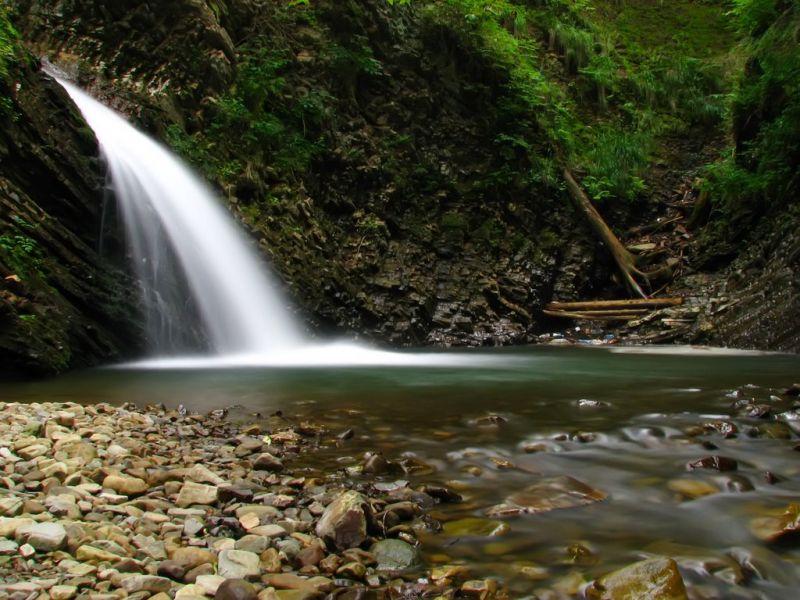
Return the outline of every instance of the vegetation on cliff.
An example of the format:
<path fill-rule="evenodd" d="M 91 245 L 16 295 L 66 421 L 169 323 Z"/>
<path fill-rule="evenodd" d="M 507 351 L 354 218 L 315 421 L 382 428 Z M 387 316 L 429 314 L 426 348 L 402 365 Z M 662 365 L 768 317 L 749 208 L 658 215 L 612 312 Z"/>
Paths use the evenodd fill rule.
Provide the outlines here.
<path fill-rule="evenodd" d="M 550 326 L 539 314 L 549 300 L 620 294 L 620 286 L 610 279 L 615 267 L 567 200 L 578 185 L 609 225 L 608 233 L 623 239 L 626 229 L 662 215 L 679 185 L 690 202 L 699 193 L 691 184 L 734 132 L 730 156 L 708 168 L 703 197 L 713 208 L 690 223 L 705 226 L 706 254 L 733 257 L 753 222 L 791 202 L 797 190 L 797 6 L 784 0 L 648 0 L 635 6 L 611 0 L 469 0 L 246 2 L 169 0 L 157 10 L 147 2 L 53 4 L 35 0 L 10 2 L 14 23 L 28 46 L 71 68 L 80 81 L 166 140 L 217 186 L 279 272 L 313 330 L 349 330 L 395 344 L 495 344 L 531 341 Z M 35 270 L 36 260 L 47 262 L 52 250 L 37 237 L 9 224 L 1 251 L 23 263 L 8 271 Z M 3 18 L 0 67 L 12 64 L 15 29 Z M 684 266 L 693 260 L 682 245 L 657 249 Z M 630 275 L 640 268 L 620 244 Z"/>

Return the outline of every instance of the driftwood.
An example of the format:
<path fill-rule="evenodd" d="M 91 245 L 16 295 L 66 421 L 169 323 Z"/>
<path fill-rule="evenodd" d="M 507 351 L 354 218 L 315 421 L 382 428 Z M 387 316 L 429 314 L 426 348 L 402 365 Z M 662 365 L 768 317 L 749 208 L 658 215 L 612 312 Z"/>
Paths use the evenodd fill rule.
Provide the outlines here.
<path fill-rule="evenodd" d="M 602 300 L 570 302 L 551 302 L 545 308 L 548 310 L 601 310 L 616 309 L 639 308 L 649 308 L 681 305 L 684 301 L 682 297 L 670 297 L 668 298 L 630 299 L 614 300 Z"/>
<path fill-rule="evenodd" d="M 570 170 L 565 167 L 563 173 L 567 188 L 575 206 L 587 219 L 601 240 L 610 251 L 622 274 L 625 282 L 630 291 L 642 298 L 648 298 L 637 279 L 645 283 L 658 279 L 672 276 L 672 268 L 668 265 L 649 271 L 643 271 L 638 268 L 638 259 L 623 245 L 603 219 L 579 184 Z"/>
<path fill-rule="evenodd" d="M 608 300 L 569 302 L 554 302 L 546 305 L 543 311 L 545 315 L 555 317 L 588 320 L 621 321 L 629 321 L 634 320 L 658 308 L 679 305 L 683 303 L 683 298 L 677 297 L 672 298 Z"/>

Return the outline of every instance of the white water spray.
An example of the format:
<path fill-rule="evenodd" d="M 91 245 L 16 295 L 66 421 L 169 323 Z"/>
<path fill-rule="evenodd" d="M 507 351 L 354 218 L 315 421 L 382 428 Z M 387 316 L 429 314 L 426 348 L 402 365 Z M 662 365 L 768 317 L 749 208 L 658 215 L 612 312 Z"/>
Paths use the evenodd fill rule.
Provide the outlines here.
<path fill-rule="evenodd" d="M 108 165 L 115 195 L 121 211 L 136 268 L 145 288 L 145 301 L 152 313 L 150 327 L 158 352 L 169 346 L 171 336 L 187 334 L 182 329 L 192 328 L 191 312 L 174 293 L 177 281 L 184 278 L 191 292 L 212 349 L 217 354 L 269 354 L 299 346 L 303 339 L 268 275 L 266 266 L 261 264 L 230 216 L 207 186 L 166 149 L 137 130 L 114 112 L 69 83 L 59 80 L 81 111 L 96 135 Z"/>

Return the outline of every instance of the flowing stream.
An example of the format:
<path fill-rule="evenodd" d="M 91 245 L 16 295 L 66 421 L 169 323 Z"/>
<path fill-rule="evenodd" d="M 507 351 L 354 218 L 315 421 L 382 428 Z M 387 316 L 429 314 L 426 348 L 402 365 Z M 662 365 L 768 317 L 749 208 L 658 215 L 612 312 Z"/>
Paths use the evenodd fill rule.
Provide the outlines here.
<path fill-rule="evenodd" d="M 535 584 L 519 574 L 521 565 L 536 565 L 548 570 L 541 584 L 551 586 L 574 577 L 594 577 L 653 553 L 676 557 L 687 582 L 704 598 L 791 598 L 800 584 L 800 552 L 790 546 L 766 543 L 753 534 L 753 520 L 800 500 L 800 468 L 794 400 L 779 393 L 800 378 L 800 356 L 743 353 L 681 348 L 639 349 L 537 348 L 459 354 L 470 366 L 397 364 L 389 366 L 183 369 L 113 368 L 77 373 L 50 381 L 4 387 L 0 400 L 60 400 L 164 403 L 202 412 L 231 406 L 230 418 L 251 422 L 280 411 L 289 423 L 311 419 L 334 432 L 354 429 L 354 439 L 317 450 L 300 459 L 308 475 L 341 472 L 366 481 L 446 484 L 461 491 L 464 503 L 438 506 L 432 515 L 443 523 L 454 522 L 458 535 L 432 534 L 423 539 L 428 564 L 460 562 L 475 568 L 479 576 L 499 576 L 520 593 Z M 487 510 L 544 476 L 569 475 L 609 495 L 599 504 L 500 520 L 486 518 Z M 381 451 L 391 461 L 407 461 L 408 472 L 374 477 L 356 473 L 365 451 Z M 687 469 L 689 463 L 713 454 L 736 460 L 736 470 Z M 486 523 L 504 523 L 505 535 L 489 536 Z"/>

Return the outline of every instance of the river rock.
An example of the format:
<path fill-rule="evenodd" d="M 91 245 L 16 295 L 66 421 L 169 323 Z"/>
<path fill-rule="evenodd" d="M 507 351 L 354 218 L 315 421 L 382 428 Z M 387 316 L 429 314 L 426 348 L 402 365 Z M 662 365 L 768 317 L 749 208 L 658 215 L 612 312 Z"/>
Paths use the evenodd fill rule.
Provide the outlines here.
<path fill-rule="evenodd" d="M 737 461 L 728 457 L 716 455 L 711 455 L 690 462 L 686 465 L 688 470 L 703 469 L 708 469 L 720 471 L 732 471 L 737 469 Z"/>
<path fill-rule="evenodd" d="M 71 585 L 55 585 L 48 590 L 51 600 L 70 600 L 76 596 L 78 590 L 77 586 Z"/>
<path fill-rule="evenodd" d="M 38 551 L 43 552 L 51 552 L 60 549 L 66 541 L 67 533 L 64 527 L 60 523 L 47 522 L 19 528 L 17 534 L 20 541 L 28 543 Z"/>
<path fill-rule="evenodd" d="M 214 600 L 256 600 L 257 596 L 257 592 L 253 585 L 246 581 L 241 579 L 228 579 L 219 585 L 214 595 Z"/>
<path fill-rule="evenodd" d="M 687 600 L 686 588 L 675 561 L 671 558 L 659 557 L 635 563 L 602 577 L 587 588 L 585 594 L 587 599 L 596 600 L 623 600 L 645 598 L 649 600 Z"/>
<path fill-rule="evenodd" d="M 186 573 L 186 567 L 179 562 L 174 560 L 168 560 L 160 563 L 157 568 L 157 575 L 177 581 L 181 581 Z"/>
<path fill-rule="evenodd" d="M 201 575 L 196 578 L 195 583 L 203 588 L 206 595 L 211 596 L 215 595 L 218 588 L 226 579 L 218 575 L 210 574 L 205 575 Z"/>
<path fill-rule="evenodd" d="M 790 504 L 783 513 L 777 516 L 769 516 L 756 518 L 751 521 L 750 528 L 754 535 L 763 541 L 771 543 L 781 541 L 789 537 L 794 537 L 800 534 L 800 504 Z"/>
<path fill-rule="evenodd" d="M 207 549 L 189 546 L 176 549 L 171 555 L 171 559 L 184 567 L 187 571 L 197 567 L 203 564 L 215 562 L 216 558 L 215 554 Z"/>
<path fill-rule="evenodd" d="M 251 552 L 240 550 L 224 550 L 219 554 L 218 563 L 218 571 L 219 575 L 227 579 L 245 579 L 253 577 L 258 577 L 260 573 L 260 563 L 259 556 Z"/>
<path fill-rule="evenodd" d="M 345 491 L 327 506 L 316 527 L 316 535 L 338 550 L 343 550 L 358 546 L 367 538 L 367 520 L 369 512 L 369 506 L 365 497 L 356 491 Z"/>
<path fill-rule="evenodd" d="M 103 487 L 109 489 L 126 496 L 134 496 L 142 494 L 149 490 L 147 482 L 139 478 L 123 475 L 118 475 L 112 474 L 105 477 L 102 483 Z"/>
<path fill-rule="evenodd" d="M 607 494 L 569 476 L 560 476 L 545 479 L 508 497 L 506 501 L 507 505 L 521 507 L 525 512 L 536 513 L 546 512 L 559 509 L 571 508 L 588 505 L 607 499 Z"/>
<path fill-rule="evenodd" d="M 211 505 L 215 503 L 217 499 L 218 489 L 216 486 L 201 484 L 190 481 L 186 481 L 181 488 L 176 503 L 178 507 L 187 507 L 195 504 L 202 505 Z"/>
<path fill-rule="evenodd" d="M 370 548 L 370 552 L 374 557 L 377 562 L 377 566 L 378 570 L 395 571 L 404 570 L 414 566 L 419 562 L 419 552 L 416 548 L 401 540 L 395 539 L 386 539 L 376 543 Z"/>
<path fill-rule="evenodd" d="M 258 470 L 262 470 L 276 472 L 282 471 L 284 467 L 280 459 L 269 453 L 263 453 L 257 457 L 253 464 L 253 469 Z"/>
<path fill-rule="evenodd" d="M 144 592 L 157 593 L 162 592 L 167 593 L 173 584 L 172 581 L 164 577 L 149 575 L 132 575 L 122 580 L 120 586 L 130 594 L 138 592 Z"/>

